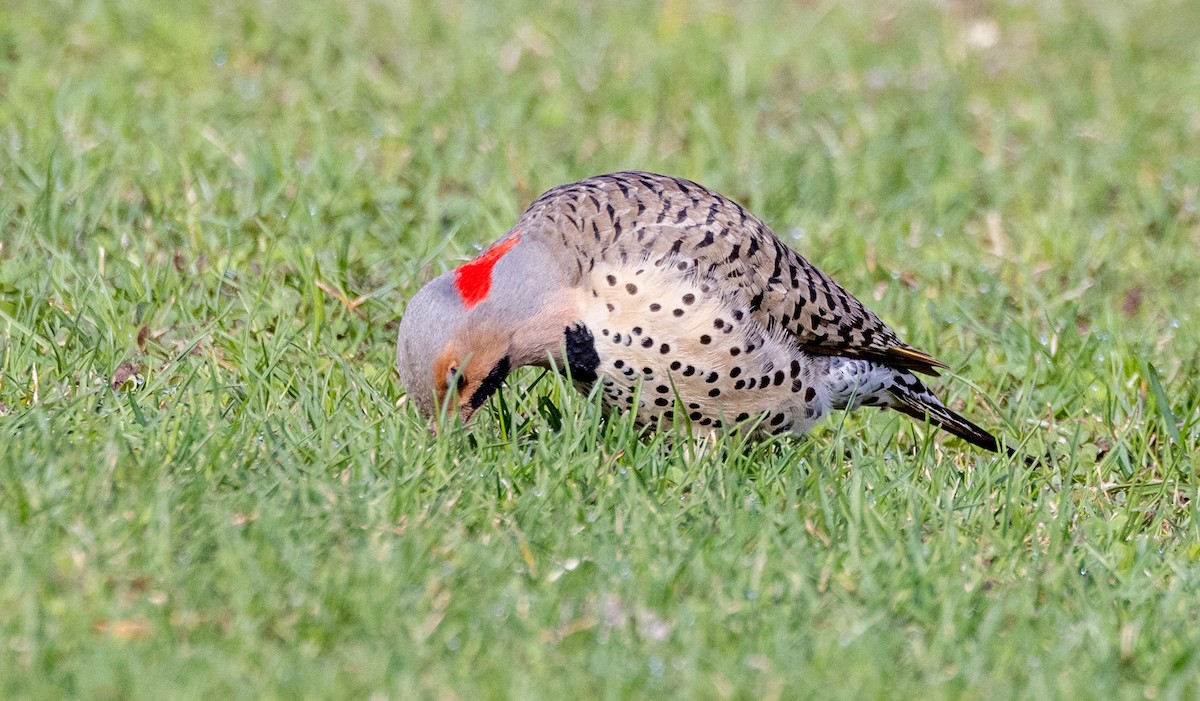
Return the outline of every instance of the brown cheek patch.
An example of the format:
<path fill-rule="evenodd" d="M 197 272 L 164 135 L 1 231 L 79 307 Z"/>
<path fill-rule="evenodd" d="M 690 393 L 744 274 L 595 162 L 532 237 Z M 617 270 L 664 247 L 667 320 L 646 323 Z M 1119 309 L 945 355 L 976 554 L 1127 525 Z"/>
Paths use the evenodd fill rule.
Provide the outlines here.
<path fill-rule="evenodd" d="M 487 297 L 492 283 L 492 272 L 495 264 L 517 244 L 521 236 L 520 232 L 515 231 L 513 235 L 494 244 L 483 253 L 455 270 L 455 287 L 468 310 Z"/>

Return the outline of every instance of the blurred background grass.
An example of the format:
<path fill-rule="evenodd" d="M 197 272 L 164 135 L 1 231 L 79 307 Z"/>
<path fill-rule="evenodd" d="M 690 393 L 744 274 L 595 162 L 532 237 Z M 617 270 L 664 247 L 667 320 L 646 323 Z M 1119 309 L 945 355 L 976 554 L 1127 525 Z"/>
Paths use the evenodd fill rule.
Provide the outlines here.
<path fill-rule="evenodd" d="M 1195 694 L 1200 542 L 1193 517 L 1200 415 L 1196 300 L 1200 295 L 1200 52 L 1197 2 L 595 3 L 267 3 L 13 2 L 0 11 L 0 689 L 6 697 L 497 697 L 685 695 L 698 698 L 1179 696 Z M 981 423 L 1064 458 L 1051 467 L 1023 470 L 879 413 L 835 421 L 811 440 L 701 456 L 602 422 L 594 404 L 544 380 L 529 394 L 514 390 L 472 431 L 432 441 L 406 405 L 393 373 L 391 346 L 404 299 L 424 281 L 503 233 L 536 194 L 561 182 L 627 167 L 688 176 L 743 202 L 917 345 L 959 369 L 946 394 Z"/>

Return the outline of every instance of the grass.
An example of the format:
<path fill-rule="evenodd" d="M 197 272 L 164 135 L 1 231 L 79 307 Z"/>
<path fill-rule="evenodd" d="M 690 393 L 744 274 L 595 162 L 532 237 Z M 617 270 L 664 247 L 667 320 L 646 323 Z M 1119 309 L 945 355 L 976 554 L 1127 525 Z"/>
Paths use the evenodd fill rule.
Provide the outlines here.
<path fill-rule="evenodd" d="M 0 696 L 7 698 L 1194 698 L 1200 691 L 1200 533 L 1195 511 L 1200 433 L 1200 151 L 1200 7 L 1191 2 L 937 3 L 435 3 L 120 3 L 15 0 L 0 15 Z M 696 451 L 682 436 L 643 436 L 551 378 L 522 373 L 472 428 L 432 437 L 406 402 L 391 364 L 396 324 L 408 294 L 504 232 L 534 195 L 555 184 L 622 167 L 695 178 L 745 203 L 917 345 L 957 368 L 940 390 L 974 420 L 1056 460 L 1038 468 L 981 453 L 887 412 L 835 417 L 809 439 Z"/>

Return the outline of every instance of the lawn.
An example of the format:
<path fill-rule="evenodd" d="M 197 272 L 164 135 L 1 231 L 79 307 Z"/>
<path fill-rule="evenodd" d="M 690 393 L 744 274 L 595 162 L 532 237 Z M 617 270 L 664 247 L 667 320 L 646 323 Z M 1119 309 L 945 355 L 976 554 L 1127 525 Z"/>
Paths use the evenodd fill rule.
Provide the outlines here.
<path fill-rule="evenodd" d="M 1200 4 L 1181 0 L 1028 2 L 468 2 L 192 3 L 7 0 L 0 14 L 0 699 L 350 698 L 385 699 L 1195 698 L 1200 692 L 1200 527 L 1196 511 L 1200 449 Z M 588 175 L 631 167 L 690 177 L 741 201 L 915 344 L 954 368 L 935 385 L 955 408 L 1046 461 L 1036 466 L 984 453 L 887 411 L 836 415 L 808 438 L 697 447 L 683 436 L 644 435 L 552 376 L 521 372 L 470 427 L 432 436 L 405 398 L 393 366 L 396 328 L 407 298 L 426 281 L 500 236 L 541 190 Z"/>

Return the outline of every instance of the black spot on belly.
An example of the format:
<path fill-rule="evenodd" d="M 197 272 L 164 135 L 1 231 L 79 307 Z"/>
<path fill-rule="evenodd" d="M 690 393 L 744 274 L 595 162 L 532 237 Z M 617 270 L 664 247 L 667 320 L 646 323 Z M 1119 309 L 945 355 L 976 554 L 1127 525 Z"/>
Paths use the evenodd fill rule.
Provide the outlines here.
<path fill-rule="evenodd" d="M 595 347 L 595 340 L 591 331 L 581 323 L 574 326 L 566 327 L 564 331 L 564 342 L 567 364 L 573 379 L 579 381 L 588 383 L 593 382 L 597 379 L 596 371 L 600 364 L 600 360 Z"/>

